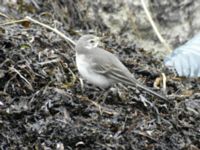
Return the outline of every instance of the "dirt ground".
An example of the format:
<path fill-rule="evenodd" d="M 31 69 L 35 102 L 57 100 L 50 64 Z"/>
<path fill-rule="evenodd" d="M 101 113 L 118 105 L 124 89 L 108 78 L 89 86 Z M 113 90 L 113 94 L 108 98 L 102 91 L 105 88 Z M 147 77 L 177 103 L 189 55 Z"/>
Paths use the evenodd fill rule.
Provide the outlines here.
<path fill-rule="evenodd" d="M 140 149 L 165 150 L 196 150 L 200 149 L 200 104 L 199 83 L 198 79 L 176 78 L 175 73 L 169 70 L 163 66 L 163 53 L 158 54 L 153 51 L 147 51 L 135 42 L 129 40 L 118 34 L 114 34 L 110 32 L 108 27 L 100 20 L 92 20 L 88 19 L 83 8 L 83 1 L 74 0 L 67 0 L 63 6 L 64 1 L 47 1 L 43 3 L 40 1 L 17 1 L 7 2 L 3 0 L 0 6 L 0 116 L 0 149 L 4 150 L 11 149 L 33 149 L 37 150 L 44 149 L 44 150 L 55 149 L 60 150 L 85 149 L 125 150 L 130 149 L 136 150 Z M 13 23 L 13 20 L 23 19 L 26 16 L 30 16 L 39 21 L 54 27 L 75 41 L 83 34 L 90 33 L 105 37 L 103 43 L 102 47 L 118 56 L 119 58 L 128 68 L 134 75 L 137 80 L 157 92 L 167 97 L 169 101 L 164 101 L 137 88 L 124 87 L 119 85 L 119 93 L 110 92 L 105 101 L 102 101 L 101 95 L 103 91 L 98 88 L 86 83 L 84 85 L 84 89 L 81 89 L 78 72 L 75 63 L 75 53 L 73 45 L 63 39 L 58 35 L 47 29 L 31 22 L 27 22 Z M 167 80 L 167 87 L 164 92 L 162 89 L 162 81 L 159 82 L 158 89 L 154 87 L 155 82 L 162 77 L 161 73 L 165 73 Z M 88 3 L 88 9 L 97 7 Z M 109 6 L 103 6 L 105 10 L 109 11 Z M 65 13 L 65 15 L 60 15 L 60 12 Z"/>

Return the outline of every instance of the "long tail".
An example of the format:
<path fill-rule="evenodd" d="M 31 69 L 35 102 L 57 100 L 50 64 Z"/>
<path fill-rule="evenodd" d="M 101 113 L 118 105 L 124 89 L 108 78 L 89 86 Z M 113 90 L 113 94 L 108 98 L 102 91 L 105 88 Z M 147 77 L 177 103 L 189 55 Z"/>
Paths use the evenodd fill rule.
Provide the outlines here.
<path fill-rule="evenodd" d="M 139 84 L 140 83 L 134 83 L 135 86 L 140 88 L 150 93 L 151 94 L 152 94 L 166 101 L 167 101 L 167 98 L 165 96 L 161 95 L 156 92 L 153 91 L 147 87 L 144 86 Z"/>
<path fill-rule="evenodd" d="M 154 91 L 153 91 L 147 87 L 138 83 L 136 82 L 138 81 L 133 81 L 131 84 L 129 81 L 128 85 L 135 87 L 137 87 L 144 90 L 148 92 L 149 94 L 154 95 L 163 100 L 168 102 L 167 98 L 164 96 Z"/>
<path fill-rule="evenodd" d="M 153 91 L 147 87 L 146 87 L 143 85 L 139 84 L 137 80 L 133 77 L 131 73 L 129 75 L 129 72 L 126 72 L 126 69 L 125 72 L 123 72 L 120 70 L 115 69 L 114 71 L 110 71 L 109 74 L 106 75 L 109 75 L 110 78 L 122 83 L 135 87 L 138 87 L 150 93 L 151 94 L 156 96 L 166 101 L 167 101 L 167 98 Z"/>

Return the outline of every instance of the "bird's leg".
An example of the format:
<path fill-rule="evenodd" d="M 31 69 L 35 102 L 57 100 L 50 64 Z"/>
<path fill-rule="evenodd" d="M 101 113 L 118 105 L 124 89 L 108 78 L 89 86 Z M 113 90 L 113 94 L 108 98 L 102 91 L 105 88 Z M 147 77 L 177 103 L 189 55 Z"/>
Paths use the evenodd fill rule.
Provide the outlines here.
<path fill-rule="evenodd" d="M 102 89 L 102 91 L 100 95 L 98 96 L 97 101 L 103 101 L 100 103 L 105 103 L 105 101 L 108 96 L 110 92 L 118 94 L 117 93 L 117 92 L 115 88 L 113 87 L 109 87 L 106 89 Z"/>
<path fill-rule="evenodd" d="M 114 87 L 110 87 L 106 89 L 104 89 L 100 95 L 97 100 L 99 101 L 103 101 L 100 103 L 105 103 L 105 101 L 110 93 L 112 92 L 112 95 L 116 96 L 117 98 L 120 97 L 121 94 L 118 88 L 117 89 L 117 85 L 112 86 Z"/>
<path fill-rule="evenodd" d="M 103 101 L 100 103 L 105 103 L 105 101 L 110 91 L 110 89 L 106 90 L 103 90 L 99 96 L 98 96 L 97 100 L 98 102 Z"/>

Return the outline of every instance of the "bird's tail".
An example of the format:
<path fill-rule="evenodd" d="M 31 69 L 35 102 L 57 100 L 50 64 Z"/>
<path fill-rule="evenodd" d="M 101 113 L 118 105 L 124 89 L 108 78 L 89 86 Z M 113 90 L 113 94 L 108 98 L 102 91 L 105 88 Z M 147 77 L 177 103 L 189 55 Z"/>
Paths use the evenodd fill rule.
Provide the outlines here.
<path fill-rule="evenodd" d="M 129 72 L 125 70 L 125 72 L 121 72 L 121 70 L 116 70 L 114 71 L 110 71 L 109 74 L 108 74 L 111 79 L 117 80 L 117 81 L 122 83 L 127 84 L 134 87 L 139 87 L 139 88 L 144 90 L 150 93 L 151 94 L 156 96 L 164 100 L 167 100 L 167 98 L 161 95 L 156 92 L 153 91 L 147 87 L 146 88 L 143 84 L 142 86 L 134 77 L 133 78 L 131 74 L 129 74 Z"/>
<path fill-rule="evenodd" d="M 135 86 L 140 88 L 141 89 L 142 89 L 150 93 L 151 94 L 156 96 L 164 100 L 166 100 L 168 99 L 164 96 L 158 93 L 153 91 L 147 87 L 145 87 L 145 86 L 138 83 L 134 83 Z"/>

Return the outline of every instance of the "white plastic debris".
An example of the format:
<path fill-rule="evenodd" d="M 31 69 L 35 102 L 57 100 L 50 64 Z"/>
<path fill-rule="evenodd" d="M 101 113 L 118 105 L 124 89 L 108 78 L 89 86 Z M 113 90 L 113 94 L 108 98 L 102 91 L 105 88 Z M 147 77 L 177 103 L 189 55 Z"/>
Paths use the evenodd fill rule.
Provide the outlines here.
<path fill-rule="evenodd" d="M 197 35 L 193 37 L 193 38 L 183 45 L 175 49 L 170 55 L 165 58 L 164 62 L 166 66 L 170 68 L 175 69 L 179 76 L 192 77 L 200 77 L 200 33 L 197 34 Z"/>

